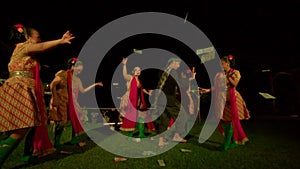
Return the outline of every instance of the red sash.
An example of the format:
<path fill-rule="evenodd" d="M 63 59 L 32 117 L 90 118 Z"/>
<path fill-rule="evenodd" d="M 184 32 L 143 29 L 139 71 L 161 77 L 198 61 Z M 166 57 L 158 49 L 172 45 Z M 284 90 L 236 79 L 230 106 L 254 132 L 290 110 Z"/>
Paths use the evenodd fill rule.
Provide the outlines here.
<path fill-rule="evenodd" d="M 54 147 L 48 135 L 48 131 L 46 127 L 46 119 L 45 114 L 46 116 L 45 109 L 45 104 L 43 95 L 39 71 L 39 65 L 40 64 L 36 63 L 36 75 L 35 79 L 36 85 L 36 92 L 37 102 L 39 110 L 39 112 L 41 116 L 41 126 L 35 127 L 34 141 L 33 142 L 34 151 L 36 151 L 42 154 L 47 152 L 47 150 L 52 149 L 54 149 Z"/>
<path fill-rule="evenodd" d="M 67 70 L 67 79 L 68 95 L 69 102 L 68 107 L 69 108 L 68 111 L 69 115 L 72 125 L 73 129 L 75 133 L 75 134 L 79 134 L 80 132 L 84 131 L 83 127 L 82 127 L 81 123 L 78 118 L 74 104 L 72 88 L 72 75 L 70 70 Z"/>

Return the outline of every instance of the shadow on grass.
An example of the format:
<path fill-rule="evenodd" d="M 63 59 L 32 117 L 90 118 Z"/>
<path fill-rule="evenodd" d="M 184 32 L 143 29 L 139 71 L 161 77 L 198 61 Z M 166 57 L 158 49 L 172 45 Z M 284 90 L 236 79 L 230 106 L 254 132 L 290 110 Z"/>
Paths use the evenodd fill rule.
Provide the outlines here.
<path fill-rule="evenodd" d="M 222 144 L 219 142 L 208 140 L 206 142 L 201 144 L 199 143 L 198 142 L 199 147 L 200 147 L 213 151 L 220 151 L 219 148 Z"/>
<path fill-rule="evenodd" d="M 72 152 L 71 154 L 63 154 L 58 151 L 58 150 L 52 154 L 47 155 L 47 156 L 35 159 L 32 161 L 28 163 L 24 163 L 16 166 L 10 169 L 17 169 L 30 167 L 35 166 L 37 166 L 43 163 L 51 161 L 57 161 L 64 158 L 68 157 L 75 154 L 82 154 L 91 149 L 92 149 L 97 146 L 86 134 L 84 134 L 80 136 L 80 139 L 85 141 L 86 143 L 86 145 L 82 147 L 81 147 L 76 144 L 66 143 L 62 145 L 62 149 L 63 151 Z"/>
<path fill-rule="evenodd" d="M 219 151 L 219 149 L 218 149 L 222 144 L 221 142 L 212 140 L 207 140 L 203 143 L 199 143 L 198 138 L 199 137 L 195 137 L 191 136 L 189 140 L 188 138 L 188 143 L 204 148 L 208 150 L 215 151 Z"/>
<path fill-rule="evenodd" d="M 222 137 L 218 134 L 215 133 L 212 138 L 207 140 L 203 143 L 199 143 L 199 139 L 200 127 L 198 126 L 194 126 L 193 131 L 191 134 L 189 134 L 185 137 L 188 141 L 188 143 L 204 148 L 208 150 L 217 151 L 219 151 L 219 148 L 222 144 L 222 140 L 221 142 Z M 196 130 L 196 133 L 195 131 Z"/>
<path fill-rule="evenodd" d="M 123 162 L 113 162 L 116 155 L 100 147 L 98 148 L 91 138 L 86 136 L 87 147 L 78 148 L 73 145 L 64 145 L 74 151 L 73 155 L 69 155 L 53 154 L 43 158 L 39 159 L 38 163 L 29 165 L 19 162 L 19 158 L 23 151 L 23 145 L 19 146 L 17 152 L 14 152 L 10 158 L 3 167 L 16 169 L 25 168 L 78 168 L 79 163 L 86 168 L 107 168 L 111 169 L 128 168 L 160 168 L 157 163 L 157 159 L 163 159 L 166 163 L 167 168 L 222 168 L 226 169 L 245 168 L 249 169 L 264 168 L 299 168 L 300 164 L 299 159 L 299 121 L 293 120 L 261 119 L 255 119 L 251 121 L 243 122 L 243 126 L 251 142 L 247 142 L 245 146 L 241 146 L 231 151 L 221 152 L 218 148 L 224 142 L 224 136 L 220 134 L 217 130 L 213 133 L 211 137 L 203 143 L 199 143 L 199 134 L 202 128 L 201 123 L 195 125 L 186 137 L 188 143 L 180 143 L 173 148 L 166 152 L 153 157 L 136 159 L 129 159 Z M 105 141 L 109 144 L 112 139 L 113 141 L 115 131 L 99 128 L 91 130 L 97 134 L 113 137 Z M 120 140 L 119 147 L 111 147 L 115 149 L 124 149 L 124 151 L 134 152 L 128 146 L 128 140 Z M 183 153 L 181 149 L 193 150 L 189 153 Z M 154 140 L 156 145 L 157 140 Z"/>

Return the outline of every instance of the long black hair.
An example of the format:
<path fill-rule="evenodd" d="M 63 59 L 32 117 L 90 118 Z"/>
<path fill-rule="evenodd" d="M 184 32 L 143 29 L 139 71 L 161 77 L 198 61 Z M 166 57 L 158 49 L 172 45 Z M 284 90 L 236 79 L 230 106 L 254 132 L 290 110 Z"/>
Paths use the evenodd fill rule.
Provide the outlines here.
<path fill-rule="evenodd" d="M 10 48 L 14 49 L 16 44 L 21 43 L 26 41 L 26 36 L 31 36 L 34 30 L 37 30 L 32 27 L 28 26 L 23 26 L 25 25 L 18 23 L 20 24 L 17 24 L 13 25 L 10 31 L 9 42 L 12 47 Z"/>
<path fill-rule="evenodd" d="M 25 34 L 25 28 L 23 24 L 16 24 L 14 25 L 13 25 L 10 31 L 10 33 L 9 40 L 12 45 L 18 44 L 19 43 L 24 42 L 26 41 Z"/>

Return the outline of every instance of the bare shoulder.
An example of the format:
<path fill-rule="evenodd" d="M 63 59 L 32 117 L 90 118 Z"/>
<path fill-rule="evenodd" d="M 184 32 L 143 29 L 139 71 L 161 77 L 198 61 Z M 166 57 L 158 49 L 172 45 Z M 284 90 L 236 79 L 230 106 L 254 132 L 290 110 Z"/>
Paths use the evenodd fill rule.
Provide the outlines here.
<path fill-rule="evenodd" d="M 62 77 L 67 75 L 67 71 L 63 70 L 58 71 L 55 75 L 56 76 L 61 76 Z"/>

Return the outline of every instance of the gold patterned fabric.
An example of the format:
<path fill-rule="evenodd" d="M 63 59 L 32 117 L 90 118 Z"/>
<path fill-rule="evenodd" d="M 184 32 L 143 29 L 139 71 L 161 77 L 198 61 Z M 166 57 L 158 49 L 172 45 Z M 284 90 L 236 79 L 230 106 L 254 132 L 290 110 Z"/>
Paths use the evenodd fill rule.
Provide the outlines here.
<path fill-rule="evenodd" d="M 236 95 L 236 100 L 237 104 L 236 102 L 238 109 L 238 115 L 240 120 L 246 120 L 250 118 L 250 115 L 245 102 L 242 97 L 238 91 L 235 91 Z M 231 105 L 229 100 L 227 100 L 225 105 L 223 117 L 222 119 L 225 121 L 231 121 L 232 118 L 231 114 L 232 108 L 231 110 Z"/>
<path fill-rule="evenodd" d="M 49 115 L 49 119 L 58 122 L 62 125 L 64 125 L 67 123 L 68 117 L 68 97 L 67 78 L 67 73 L 65 70 L 61 70 L 55 74 L 55 76 L 59 76 L 61 79 L 59 83 L 55 86 L 54 85 L 55 89 L 56 90 L 52 89 L 53 94 L 52 92 L 53 105 L 55 105 L 57 109 L 57 111 L 51 110 L 50 109 Z"/>
<path fill-rule="evenodd" d="M 35 70 L 37 63 L 35 59 L 27 54 L 27 47 L 32 44 L 28 42 L 24 42 L 17 45 L 11 57 L 11 59 L 8 65 L 8 69 L 11 75 L 0 88 L 0 132 L 3 132 L 22 128 L 26 128 L 41 125 L 41 118 L 38 107 L 35 89 L 35 80 L 33 77 L 25 76 L 14 75 L 12 72 L 18 71 L 21 72 L 23 71 L 30 72 L 31 76 L 35 76 Z"/>
<path fill-rule="evenodd" d="M 248 109 L 247 108 L 246 104 L 240 93 L 235 88 L 236 102 L 238 110 L 238 116 L 240 120 L 246 120 L 250 118 L 250 114 Z M 232 119 L 231 111 L 232 111 L 230 100 L 230 90 L 228 90 L 226 92 L 226 101 L 223 114 L 222 120 L 227 121 L 231 121 Z M 240 73 L 238 70 L 234 70 L 232 75 L 231 76 L 235 79 L 238 83 L 241 77 Z M 228 86 L 229 83 L 228 80 L 226 80 L 227 84 L 227 89 L 229 89 L 230 86 Z"/>

